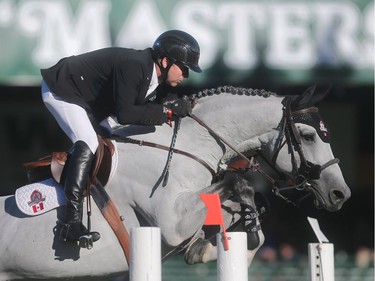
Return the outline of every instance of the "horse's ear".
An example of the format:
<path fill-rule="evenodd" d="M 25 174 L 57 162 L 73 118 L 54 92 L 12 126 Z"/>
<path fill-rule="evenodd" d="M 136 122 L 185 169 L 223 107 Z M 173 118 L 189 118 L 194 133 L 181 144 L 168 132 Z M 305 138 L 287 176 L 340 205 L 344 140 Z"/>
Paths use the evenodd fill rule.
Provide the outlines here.
<path fill-rule="evenodd" d="M 302 95 L 298 96 L 294 102 L 294 107 L 297 108 L 304 108 L 312 106 L 318 103 L 325 98 L 325 97 L 332 87 L 330 86 L 324 91 L 320 92 L 315 92 L 316 86 L 317 85 L 314 85 L 306 90 Z"/>
<path fill-rule="evenodd" d="M 331 85 L 329 86 L 323 91 L 317 93 L 313 96 L 311 100 L 311 104 L 314 105 L 318 103 L 324 99 L 330 90 L 331 90 L 332 86 Z"/>
<path fill-rule="evenodd" d="M 305 108 L 310 106 L 311 105 L 311 101 L 315 91 L 316 86 L 314 85 L 306 90 L 303 94 L 299 96 L 294 100 L 293 105 L 294 108 Z"/>

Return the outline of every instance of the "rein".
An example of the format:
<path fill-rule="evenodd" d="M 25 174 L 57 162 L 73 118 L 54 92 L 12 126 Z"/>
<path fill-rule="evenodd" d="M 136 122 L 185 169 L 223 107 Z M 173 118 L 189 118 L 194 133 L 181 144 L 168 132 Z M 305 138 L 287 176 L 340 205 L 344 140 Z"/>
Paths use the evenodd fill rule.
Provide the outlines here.
<path fill-rule="evenodd" d="M 251 166 L 253 161 L 253 160 L 248 159 L 245 155 L 240 152 L 232 145 L 217 133 L 213 130 L 202 120 L 193 114 L 193 113 L 189 113 L 188 116 L 195 120 L 195 121 L 208 130 L 208 132 L 215 136 L 216 137 L 229 147 L 240 156 L 240 157 L 249 162 L 249 166 Z"/>
<path fill-rule="evenodd" d="M 225 144 L 229 147 L 235 152 L 244 160 L 248 163 L 247 164 L 243 169 L 250 169 L 254 172 L 256 171 L 263 175 L 266 179 L 270 181 L 273 186 L 275 184 L 275 180 L 269 175 L 264 171 L 261 169 L 260 165 L 254 158 L 254 157 L 249 158 L 239 151 L 231 144 L 222 137 L 212 129 L 202 120 L 195 115 L 191 113 L 189 113 L 189 117 L 193 119 L 203 127 L 207 129 L 209 133 L 210 133 L 216 137 Z"/>

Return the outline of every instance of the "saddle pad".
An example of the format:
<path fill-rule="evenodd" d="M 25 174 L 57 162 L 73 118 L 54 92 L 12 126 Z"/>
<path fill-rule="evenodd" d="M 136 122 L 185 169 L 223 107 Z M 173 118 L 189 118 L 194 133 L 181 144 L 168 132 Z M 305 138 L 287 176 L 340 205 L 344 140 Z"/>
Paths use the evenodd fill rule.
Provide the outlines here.
<path fill-rule="evenodd" d="M 40 215 L 56 208 L 60 206 L 65 205 L 65 199 L 63 187 L 59 184 L 52 178 L 27 185 L 21 187 L 16 190 L 15 195 L 16 204 L 21 212 L 27 215 L 32 216 Z M 107 184 L 111 181 L 117 168 L 118 160 L 117 146 L 115 141 L 113 139 L 112 143 L 114 144 L 115 152 L 112 158 L 112 162 L 111 169 L 109 177 Z"/>
<path fill-rule="evenodd" d="M 34 216 L 42 214 L 54 209 L 62 205 L 65 205 L 65 200 L 63 188 L 53 179 L 51 178 L 46 180 L 38 182 L 23 186 L 17 189 L 15 193 L 15 200 L 19 210 L 25 214 L 30 216 Z"/>

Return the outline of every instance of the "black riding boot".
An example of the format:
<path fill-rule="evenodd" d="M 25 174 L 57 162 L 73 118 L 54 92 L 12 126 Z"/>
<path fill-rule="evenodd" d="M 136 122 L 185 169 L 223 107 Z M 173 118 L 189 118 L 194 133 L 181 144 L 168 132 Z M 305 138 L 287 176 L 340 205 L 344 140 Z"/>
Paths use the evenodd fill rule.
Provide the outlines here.
<path fill-rule="evenodd" d="M 84 193 L 88 183 L 92 164 L 94 159 L 94 155 L 86 143 L 82 141 L 77 141 L 74 145 L 67 162 L 64 181 L 63 183 L 66 202 L 66 208 L 65 215 L 62 222 L 61 221 L 62 226 L 59 237 L 61 241 L 75 242 L 73 243 L 80 242 L 80 247 L 91 248 L 93 242 L 97 241 L 101 235 L 97 232 L 89 232 L 82 223 L 82 214 Z"/>

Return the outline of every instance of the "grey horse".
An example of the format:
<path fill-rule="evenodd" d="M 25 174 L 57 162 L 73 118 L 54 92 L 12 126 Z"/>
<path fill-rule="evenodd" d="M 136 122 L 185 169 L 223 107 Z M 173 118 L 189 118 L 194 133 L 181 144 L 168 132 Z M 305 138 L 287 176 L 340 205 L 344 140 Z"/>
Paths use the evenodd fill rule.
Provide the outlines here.
<path fill-rule="evenodd" d="M 179 251 L 186 251 L 187 263 L 205 262 L 216 259 L 216 248 L 201 232 L 207 210 L 199 195 L 203 193 L 218 193 L 222 202 L 225 225 L 240 230 L 245 226 L 241 213 L 241 206 L 257 207 L 254 198 L 254 186 L 251 181 L 252 175 L 261 175 L 274 186 L 274 192 L 283 197 L 280 184 L 304 190 L 313 195 L 316 207 L 334 211 L 339 210 L 350 195 L 350 190 L 346 184 L 338 164 L 333 155 L 322 120 L 314 104 L 322 99 L 324 95 L 316 94 L 310 90 L 299 96 L 287 99 L 291 96 L 279 96 L 266 91 L 231 87 L 221 87 L 200 92 L 190 97 L 195 105 L 191 115 L 205 121 L 206 127 L 193 118 L 183 118 L 179 126 L 178 134 L 174 142 L 175 153 L 168 164 L 168 151 L 118 140 L 116 146 L 117 167 L 106 189 L 122 216 L 127 229 L 147 224 L 161 228 L 163 257 L 167 258 Z M 99 231 L 102 237 L 91 250 L 83 249 L 77 245 L 60 242 L 54 235 L 63 206 L 38 216 L 26 216 L 18 210 L 13 196 L 0 197 L 0 253 L 0 280 L 25 279 L 47 279 L 97 277 L 104 281 L 127 273 L 128 264 L 116 237 L 96 206 L 92 206 L 92 228 Z M 144 142 L 150 142 L 169 147 L 175 130 L 167 125 L 155 128 L 131 126 L 132 138 Z M 249 267 L 257 249 L 263 244 L 264 237 L 259 226 L 259 217 L 254 217 L 255 229 L 249 230 L 248 261 Z M 228 168 L 239 154 L 252 162 L 239 169 L 247 172 L 227 172 Z M 278 176 L 266 173 L 253 157 L 259 155 L 273 167 Z M 169 172 L 168 181 L 163 185 L 167 168 Z M 141 134 L 145 129 L 154 133 Z M 186 157 L 186 153 L 195 157 Z M 176 151 L 187 152 L 182 154 Z"/>

